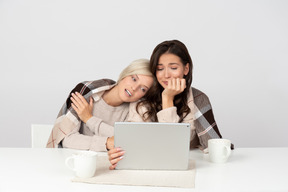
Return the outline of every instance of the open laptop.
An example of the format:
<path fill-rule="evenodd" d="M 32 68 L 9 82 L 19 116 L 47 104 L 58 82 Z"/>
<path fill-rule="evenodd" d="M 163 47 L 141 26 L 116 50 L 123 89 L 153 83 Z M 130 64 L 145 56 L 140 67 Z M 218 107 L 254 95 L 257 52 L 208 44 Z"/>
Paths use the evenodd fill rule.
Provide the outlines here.
<path fill-rule="evenodd" d="M 190 133 L 190 124 L 186 123 L 164 123 L 130 122 L 115 122 L 114 129 L 114 143 L 115 147 L 121 147 L 125 152 L 123 159 L 118 162 L 116 169 L 138 169 L 142 170 L 146 169 L 153 170 L 184 170 L 188 169 L 189 157 Z"/>

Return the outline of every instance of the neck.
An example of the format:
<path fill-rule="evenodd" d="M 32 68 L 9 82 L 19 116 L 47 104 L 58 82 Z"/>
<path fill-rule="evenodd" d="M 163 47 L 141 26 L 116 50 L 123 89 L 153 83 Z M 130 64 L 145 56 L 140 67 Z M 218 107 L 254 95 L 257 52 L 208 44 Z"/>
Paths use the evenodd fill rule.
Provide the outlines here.
<path fill-rule="evenodd" d="M 105 102 L 109 105 L 115 107 L 120 105 L 124 102 L 120 99 L 118 92 L 118 85 L 114 86 L 112 89 L 105 91 L 105 92 L 102 97 Z"/>

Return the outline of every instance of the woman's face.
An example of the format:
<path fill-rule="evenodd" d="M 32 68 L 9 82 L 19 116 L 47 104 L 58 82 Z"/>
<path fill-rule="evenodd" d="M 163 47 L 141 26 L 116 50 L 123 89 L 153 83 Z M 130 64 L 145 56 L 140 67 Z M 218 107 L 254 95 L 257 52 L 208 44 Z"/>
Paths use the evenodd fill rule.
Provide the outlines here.
<path fill-rule="evenodd" d="M 181 58 L 176 55 L 169 53 L 164 53 L 164 54 L 160 56 L 157 66 L 156 71 L 156 76 L 157 80 L 161 85 L 164 89 L 165 88 L 168 86 L 168 80 L 175 78 L 175 79 L 179 78 L 181 79 L 185 76 L 183 75 L 187 75 L 189 71 L 189 63 L 188 63 L 184 66 L 180 59 Z"/>
<path fill-rule="evenodd" d="M 124 102 L 134 102 L 138 100 L 144 96 L 151 87 L 153 83 L 153 77 L 146 75 L 141 75 L 137 74 L 139 75 L 131 75 L 124 78 L 118 83 L 118 92 L 120 99 Z"/>

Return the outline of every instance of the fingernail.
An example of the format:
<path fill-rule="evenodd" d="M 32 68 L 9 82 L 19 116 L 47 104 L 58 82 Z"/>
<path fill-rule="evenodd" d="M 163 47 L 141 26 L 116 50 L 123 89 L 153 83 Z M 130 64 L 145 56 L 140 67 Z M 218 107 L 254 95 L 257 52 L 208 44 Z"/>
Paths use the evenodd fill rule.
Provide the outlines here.
<path fill-rule="evenodd" d="M 119 157 L 119 159 L 123 159 L 124 156 L 120 156 L 122 157 Z"/>

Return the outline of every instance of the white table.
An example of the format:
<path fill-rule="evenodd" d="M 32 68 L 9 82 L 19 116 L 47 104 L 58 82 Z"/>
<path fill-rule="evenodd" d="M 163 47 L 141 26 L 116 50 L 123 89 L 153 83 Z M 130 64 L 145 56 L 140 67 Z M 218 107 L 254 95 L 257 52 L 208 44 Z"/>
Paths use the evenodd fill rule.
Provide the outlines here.
<path fill-rule="evenodd" d="M 73 150 L 64 149 L 6 148 L 0 148 L 0 192 L 21 191 L 50 191 L 61 191 L 74 192 L 72 191 L 95 192 L 113 192 L 130 191 L 136 192 L 141 191 L 166 192 L 171 191 L 176 192 L 199 191 L 280 191 L 288 191 L 288 148 L 236 148 L 233 152 L 228 162 L 224 164 L 213 164 L 208 161 L 208 156 L 197 149 L 192 151 L 190 157 L 196 161 L 196 176 L 194 189 L 176 188 L 159 187 L 107 185 L 102 185 L 72 182 L 70 181 L 74 176 L 73 172 L 66 168 L 64 160 L 73 153 Z"/>

